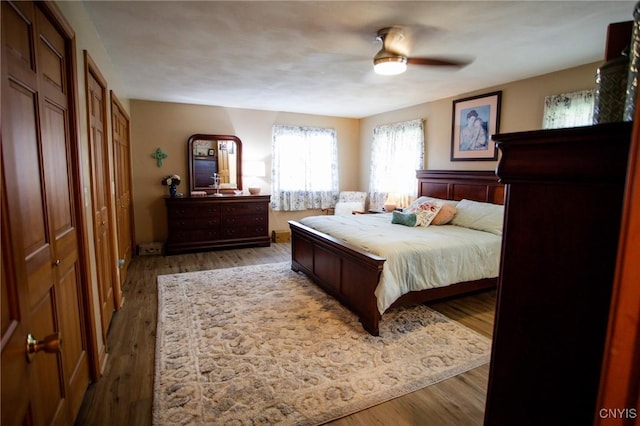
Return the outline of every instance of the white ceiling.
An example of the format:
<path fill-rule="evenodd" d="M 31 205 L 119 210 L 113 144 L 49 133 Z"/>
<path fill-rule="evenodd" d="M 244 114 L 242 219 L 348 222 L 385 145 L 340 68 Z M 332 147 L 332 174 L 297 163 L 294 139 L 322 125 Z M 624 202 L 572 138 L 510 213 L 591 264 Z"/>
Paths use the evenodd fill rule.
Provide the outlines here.
<path fill-rule="evenodd" d="M 607 24 L 632 20 L 635 1 L 413 1 L 124 1 L 84 1 L 85 6 L 126 88 L 119 96 L 127 98 L 359 118 L 601 60 L 604 56 Z M 372 72 L 372 58 L 382 46 L 375 38 L 378 29 L 394 25 L 402 25 L 412 30 L 410 56 L 430 56 L 474 59 L 470 65 L 457 69 L 410 65 L 406 73 L 396 76 L 378 76 Z"/>

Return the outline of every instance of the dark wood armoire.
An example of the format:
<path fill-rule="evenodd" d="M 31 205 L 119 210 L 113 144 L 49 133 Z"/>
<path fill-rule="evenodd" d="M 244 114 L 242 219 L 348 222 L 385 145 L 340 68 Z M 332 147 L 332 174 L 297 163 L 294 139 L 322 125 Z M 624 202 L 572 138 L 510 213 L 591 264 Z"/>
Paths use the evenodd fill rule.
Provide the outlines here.
<path fill-rule="evenodd" d="M 505 220 L 491 363 L 485 414 L 485 425 L 588 425 L 594 422 L 615 271 L 632 127 L 631 123 L 610 123 L 578 128 L 547 130 L 495 135 L 494 139 L 502 154 L 497 171 L 500 181 L 506 184 Z"/>

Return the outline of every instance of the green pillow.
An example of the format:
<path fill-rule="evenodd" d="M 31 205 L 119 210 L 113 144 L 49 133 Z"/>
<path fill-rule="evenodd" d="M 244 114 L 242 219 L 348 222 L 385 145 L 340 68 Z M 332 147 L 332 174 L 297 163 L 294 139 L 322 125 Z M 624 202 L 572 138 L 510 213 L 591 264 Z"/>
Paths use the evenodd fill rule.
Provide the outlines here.
<path fill-rule="evenodd" d="M 400 224 L 406 226 L 415 227 L 417 223 L 417 217 L 415 213 L 403 213 L 399 211 L 392 211 L 392 224 Z"/>

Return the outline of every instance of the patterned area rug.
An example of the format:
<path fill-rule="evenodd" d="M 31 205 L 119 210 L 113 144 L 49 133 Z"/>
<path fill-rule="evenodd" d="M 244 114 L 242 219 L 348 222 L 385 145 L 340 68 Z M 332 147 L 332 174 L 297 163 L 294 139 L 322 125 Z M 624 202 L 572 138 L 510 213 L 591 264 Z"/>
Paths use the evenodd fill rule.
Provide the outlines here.
<path fill-rule="evenodd" d="M 385 314 L 380 324 L 380 337 L 374 337 L 365 332 L 353 314 L 313 284 L 306 276 L 291 271 L 289 262 L 158 276 L 159 307 L 157 333 L 153 421 L 155 425 L 193 424 L 276 425 L 316 425 L 342 417 L 430 385 L 486 363 L 490 356 L 490 340 L 424 306 L 393 310 Z"/>

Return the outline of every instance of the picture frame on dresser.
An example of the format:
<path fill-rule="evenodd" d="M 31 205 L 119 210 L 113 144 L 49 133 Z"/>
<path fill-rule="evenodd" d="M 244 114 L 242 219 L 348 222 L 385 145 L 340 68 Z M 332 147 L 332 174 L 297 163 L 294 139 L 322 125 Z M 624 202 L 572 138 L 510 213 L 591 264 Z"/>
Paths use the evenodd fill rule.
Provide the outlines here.
<path fill-rule="evenodd" d="M 493 135 L 499 132 L 501 100 L 502 92 L 498 91 L 453 101 L 451 151 L 451 161 L 493 161 L 497 160 L 498 151 L 492 138 Z"/>

